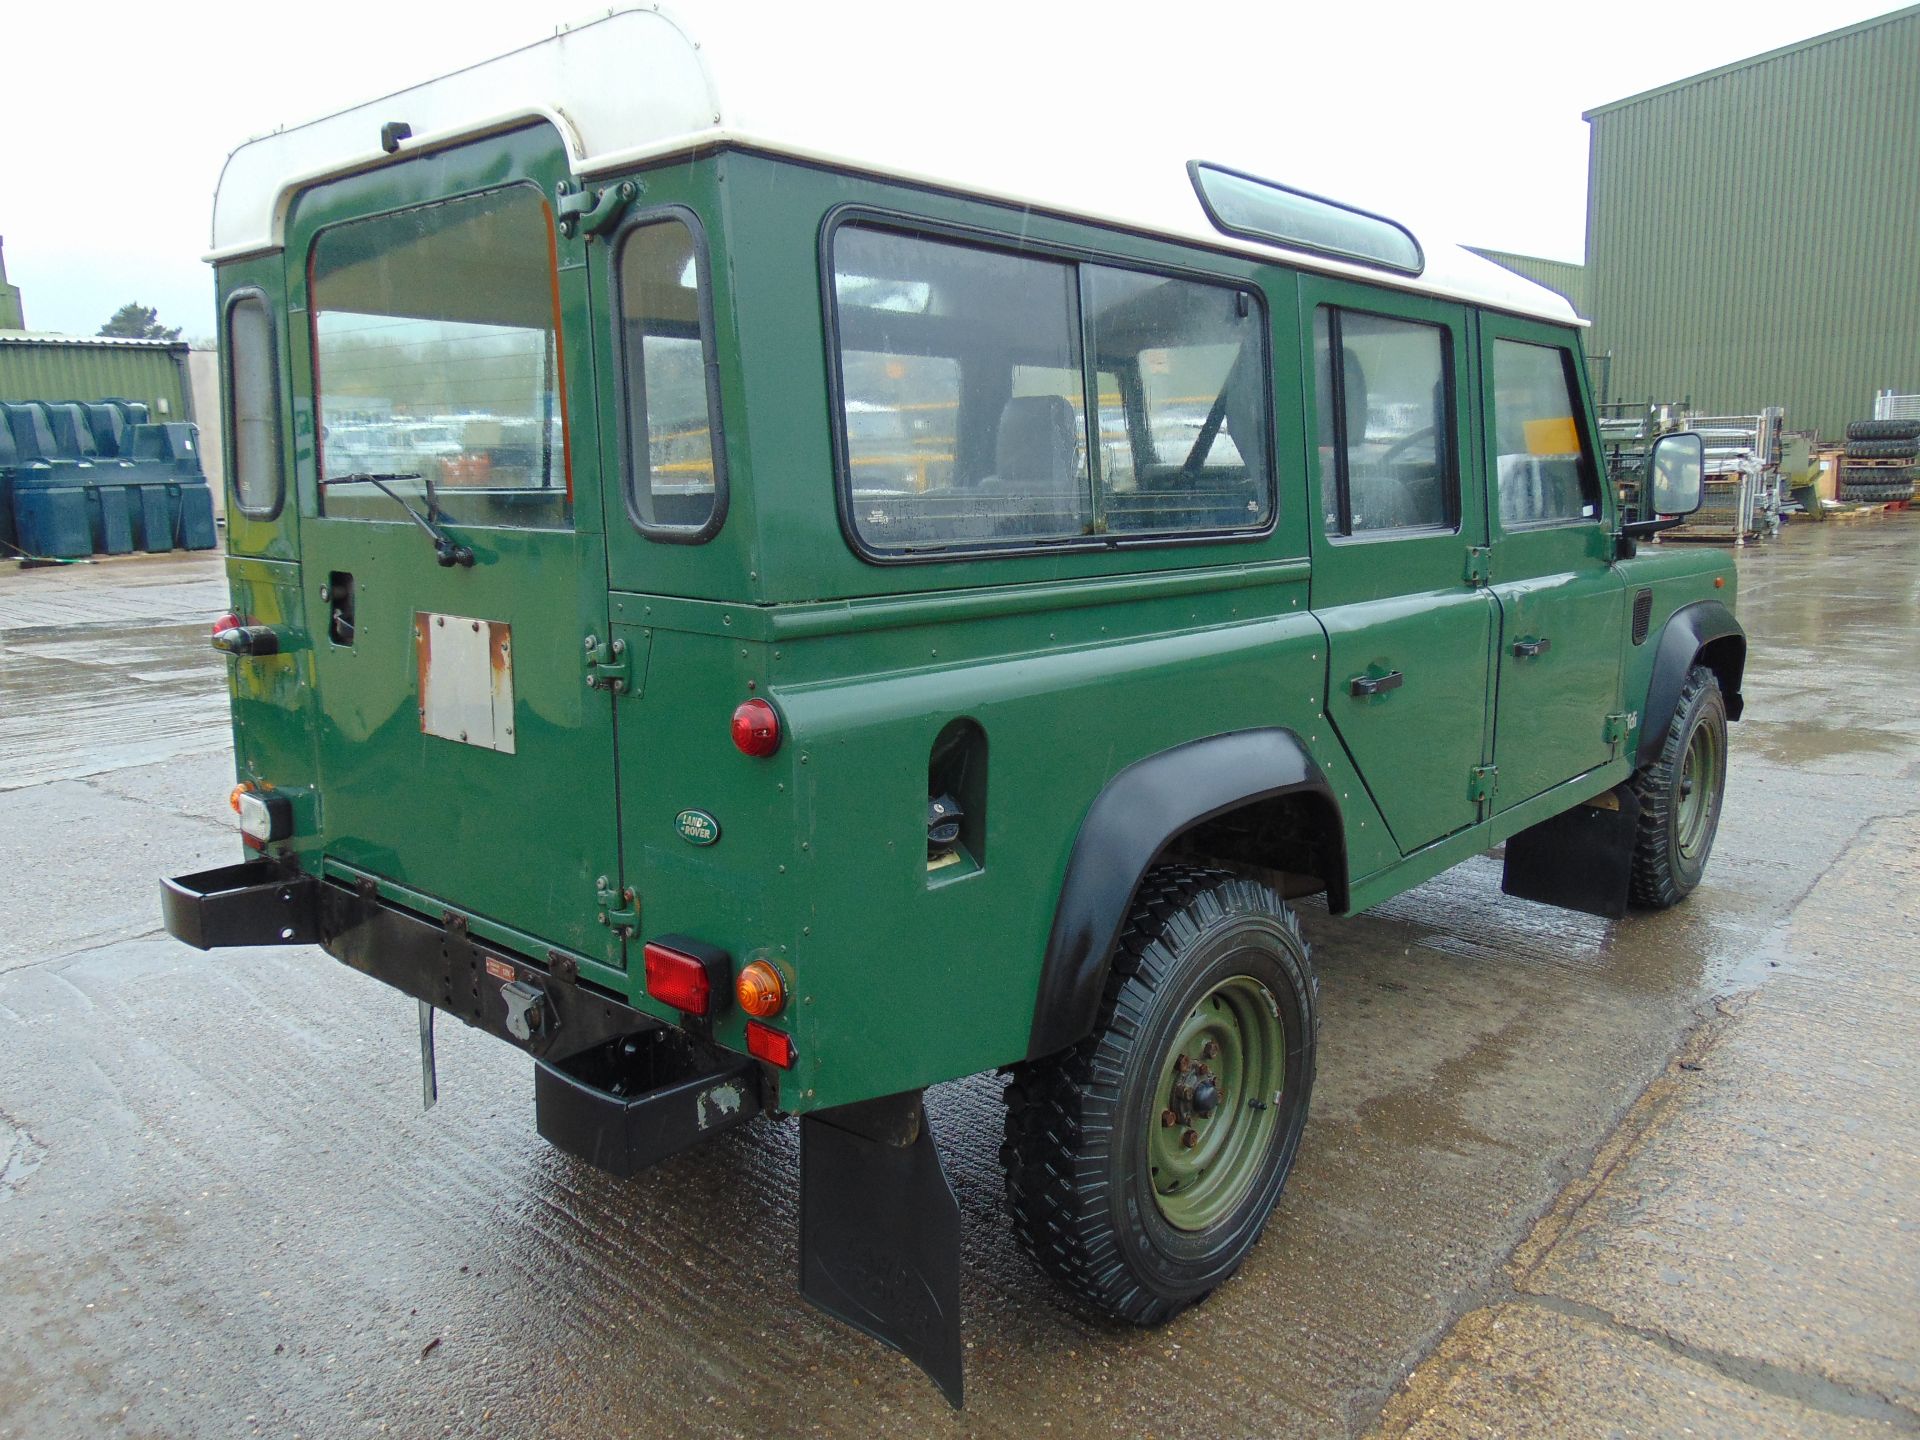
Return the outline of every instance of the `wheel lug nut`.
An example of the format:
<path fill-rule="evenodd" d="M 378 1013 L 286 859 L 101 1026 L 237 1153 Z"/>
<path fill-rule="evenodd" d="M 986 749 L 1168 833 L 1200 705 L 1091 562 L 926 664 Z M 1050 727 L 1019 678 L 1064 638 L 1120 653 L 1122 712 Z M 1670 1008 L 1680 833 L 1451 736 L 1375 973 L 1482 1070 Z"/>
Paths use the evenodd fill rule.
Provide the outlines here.
<path fill-rule="evenodd" d="M 1182 1147 L 1189 1149 L 1194 1148 L 1198 1142 L 1197 1132 L 1190 1127 L 1183 1134 L 1181 1138 Z"/>
<path fill-rule="evenodd" d="M 1162 1111 L 1161 1122 L 1163 1128 L 1171 1128 L 1177 1123 L 1177 1117 L 1175 1112 L 1171 1107 Z"/>
<path fill-rule="evenodd" d="M 1174 1067 L 1177 1073 L 1186 1073 L 1190 1068 L 1192 1063 L 1187 1055 L 1183 1053 L 1176 1057 Z"/>
<path fill-rule="evenodd" d="M 1219 1054 L 1219 1046 L 1217 1041 L 1208 1040 L 1203 1047 L 1201 1054 L 1203 1060 L 1211 1060 Z"/>

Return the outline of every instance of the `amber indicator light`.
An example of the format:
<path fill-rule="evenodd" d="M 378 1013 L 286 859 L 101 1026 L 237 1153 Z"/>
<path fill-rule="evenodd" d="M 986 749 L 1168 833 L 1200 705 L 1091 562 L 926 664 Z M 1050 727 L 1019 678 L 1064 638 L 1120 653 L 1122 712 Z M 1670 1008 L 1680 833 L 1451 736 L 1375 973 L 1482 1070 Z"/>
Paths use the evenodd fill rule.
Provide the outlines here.
<path fill-rule="evenodd" d="M 761 960 L 752 962 L 742 969 L 736 980 L 736 997 L 742 1011 L 751 1016 L 762 1019 L 773 1017 L 782 1009 L 785 1002 L 784 986 L 779 970 L 767 961 Z"/>

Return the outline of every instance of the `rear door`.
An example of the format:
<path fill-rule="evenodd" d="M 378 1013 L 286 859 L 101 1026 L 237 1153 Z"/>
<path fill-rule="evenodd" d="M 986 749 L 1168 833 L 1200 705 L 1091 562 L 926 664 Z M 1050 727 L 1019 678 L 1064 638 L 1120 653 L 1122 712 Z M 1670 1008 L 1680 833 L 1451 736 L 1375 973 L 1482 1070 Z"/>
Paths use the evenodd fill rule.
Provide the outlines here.
<path fill-rule="evenodd" d="M 1494 756 L 1498 771 L 1497 809 L 1506 809 L 1610 760 L 1621 725 L 1608 726 L 1620 692 L 1625 606 L 1625 588 L 1613 560 L 1612 524 L 1597 464 L 1577 354 L 1565 330 L 1511 317 L 1487 315 L 1480 322 L 1481 371 L 1486 402 L 1485 433 L 1491 536 L 1490 566 L 1500 622 Z"/>
<path fill-rule="evenodd" d="M 313 660 L 319 700 L 323 822 L 332 868 L 402 886 L 400 897 L 432 912 L 441 903 L 485 920 L 535 952 L 554 946 L 610 969 L 623 966 L 623 941 L 603 917 L 622 886 L 614 782 L 614 705 L 586 683 L 588 645 L 607 643 L 607 577 L 584 242 L 557 233 L 550 196 L 566 168 L 551 129 L 535 127 L 335 183 L 303 196 L 289 225 L 289 251 L 305 265 L 305 343 L 295 374 L 302 461 L 305 581 L 319 599 Z M 472 554 L 472 564 L 443 564 L 432 531 Z"/>
<path fill-rule="evenodd" d="M 1404 854 L 1458 830 L 1480 818 L 1475 772 L 1486 762 L 1493 605 L 1470 579 L 1485 538 L 1485 508 L 1472 442 L 1472 410 L 1457 401 L 1471 377 L 1467 312 L 1460 306 L 1317 278 L 1302 281 L 1303 331 L 1311 335 L 1318 509 L 1313 530 L 1313 607 L 1330 637 L 1328 714 Z"/>

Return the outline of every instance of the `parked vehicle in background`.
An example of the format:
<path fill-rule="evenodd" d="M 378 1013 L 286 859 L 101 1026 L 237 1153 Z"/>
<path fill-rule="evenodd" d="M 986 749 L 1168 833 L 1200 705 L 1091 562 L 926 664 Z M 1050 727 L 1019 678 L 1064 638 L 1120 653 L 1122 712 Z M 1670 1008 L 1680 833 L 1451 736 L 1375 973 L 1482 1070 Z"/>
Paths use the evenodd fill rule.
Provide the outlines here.
<path fill-rule="evenodd" d="M 1202 1299 L 1240 1266 L 1265 1226 L 1303 1138 L 1316 1063 L 1316 983 L 1293 903 L 1317 893 L 1335 915 L 1367 908 L 1503 841 L 1509 892 L 1606 914 L 1678 902 L 1700 882 L 1715 830 L 1745 651 L 1724 554 L 1640 555 L 1600 472 L 1577 323 L 1560 297 L 1388 220 L 1214 165 L 1119 184 L 1097 210 L 1000 193 L 991 175 L 924 181 L 813 144 L 800 114 L 761 132 L 715 129 L 710 53 L 652 10 L 617 12 L 490 63 L 242 148 L 215 203 L 215 259 L 227 333 L 233 611 L 214 636 L 230 661 L 245 864 L 165 882 L 168 927 L 193 945 L 312 943 L 419 1000 L 430 1097 L 432 1016 L 445 1010 L 532 1055 L 541 1134 L 619 1175 L 770 1112 L 801 1117 L 801 1288 L 813 1302 L 911 1356 L 960 1402 L 959 1217 L 921 1102 L 927 1085 L 1004 1067 L 1006 1195 L 1021 1244 L 1089 1306 L 1151 1325 Z M 508 417 L 547 438 L 459 487 L 340 457 L 332 409 L 376 394 L 399 414 Z M 1670 435 L 1647 460 L 1662 514 L 1699 503 L 1701 440 Z"/>

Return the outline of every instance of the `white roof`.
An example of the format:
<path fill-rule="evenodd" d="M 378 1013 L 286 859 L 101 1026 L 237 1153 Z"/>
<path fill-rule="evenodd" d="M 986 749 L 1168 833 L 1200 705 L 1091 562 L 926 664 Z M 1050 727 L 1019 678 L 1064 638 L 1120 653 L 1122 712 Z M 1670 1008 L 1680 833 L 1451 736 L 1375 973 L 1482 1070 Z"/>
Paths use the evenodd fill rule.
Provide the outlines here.
<path fill-rule="evenodd" d="M 733 144 L 946 187 L 1036 209 L 1078 216 L 1254 256 L 1563 322 L 1577 322 L 1565 298 L 1465 249 L 1416 230 L 1427 261 L 1422 276 L 1410 277 L 1223 235 L 1203 212 L 1184 166 L 1062 165 L 1059 148 L 1036 146 L 1025 156 L 969 141 L 963 122 L 940 152 L 917 136 L 911 153 L 888 153 L 888 129 L 869 118 L 857 125 L 830 103 L 841 81 L 824 73 L 805 86 L 793 82 L 790 56 L 755 37 L 749 22 L 729 28 L 724 10 L 697 37 L 668 13 L 654 7 L 611 11 L 515 51 L 322 119 L 250 140 L 230 154 L 215 193 L 210 261 L 280 248 L 290 201 L 304 185 L 386 163 L 379 134 L 389 120 L 412 128 L 400 154 L 542 118 L 559 131 L 575 175 L 585 177 L 700 148 Z"/>

